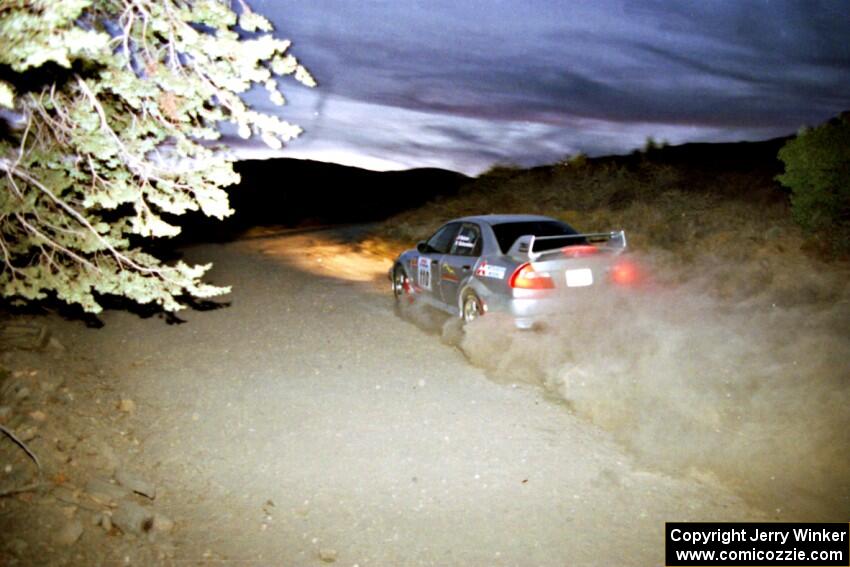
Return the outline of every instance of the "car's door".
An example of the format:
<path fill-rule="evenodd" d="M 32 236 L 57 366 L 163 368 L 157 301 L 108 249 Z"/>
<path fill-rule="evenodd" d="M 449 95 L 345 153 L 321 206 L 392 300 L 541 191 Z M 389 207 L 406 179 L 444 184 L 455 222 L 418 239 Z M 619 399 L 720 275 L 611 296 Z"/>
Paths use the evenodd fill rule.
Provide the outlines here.
<path fill-rule="evenodd" d="M 482 244 L 481 239 L 481 231 L 477 224 L 464 222 L 453 239 L 448 253 L 444 255 L 440 261 L 440 294 L 443 302 L 450 307 L 458 307 L 458 294 L 460 285 L 470 274 L 481 251 Z"/>
<path fill-rule="evenodd" d="M 440 273 L 440 263 L 444 255 L 450 251 L 461 223 L 450 223 L 440 228 L 425 244 L 419 251 L 413 271 L 416 285 L 420 292 L 427 294 L 437 301 L 441 300 L 439 283 Z"/>

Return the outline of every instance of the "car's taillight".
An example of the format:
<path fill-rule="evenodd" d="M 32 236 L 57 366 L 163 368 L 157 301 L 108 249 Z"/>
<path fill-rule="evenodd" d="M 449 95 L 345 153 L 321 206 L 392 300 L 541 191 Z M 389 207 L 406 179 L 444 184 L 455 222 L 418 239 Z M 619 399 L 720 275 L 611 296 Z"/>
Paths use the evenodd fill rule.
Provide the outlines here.
<path fill-rule="evenodd" d="M 625 285 L 632 285 L 638 282 L 639 278 L 639 273 L 635 264 L 626 260 L 622 260 L 614 265 L 609 272 L 611 280 L 616 284 Z"/>
<path fill-rule="evenodd" d="M 525 263 L 517 268 L 511 276 L 508 283 L 511 288 L 528 289 L 551 289 L 555 287 L 549 273 L 535 271 L 530 263 Z"/>

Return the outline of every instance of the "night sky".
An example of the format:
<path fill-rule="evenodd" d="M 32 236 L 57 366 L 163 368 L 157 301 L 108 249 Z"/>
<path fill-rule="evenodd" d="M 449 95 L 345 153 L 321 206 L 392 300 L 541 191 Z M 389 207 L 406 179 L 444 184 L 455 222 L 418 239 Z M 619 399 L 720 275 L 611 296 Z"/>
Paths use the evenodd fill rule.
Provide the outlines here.
<path fill-rule="evenodd" d="M 320 83 L 313 91 L 286 80 L 281 84 L 290 104 L 281 109 L 267 102 L 263 95 L 249 97 L 254 104 L 302 126 L 306 133 L 279 153 L 260 146 L 240 150 L 243 157 L 291 156 L 352 165 L 379 170 L 437 166 L 474 175 L 496 163 L 528 166 L 555 162 L 579 151 L 592 155 L 626 153 L 643 146 L 648 137 L 669 142 L 760 140 L 793 133 L 804 125 L 814 125 L 850 108 L 850 5 L 846 2 L 713 1 L 419 0 L 252 0 L 251 6 L 274 21 L 279 36 L 294 40 L 293 50 Z"/>

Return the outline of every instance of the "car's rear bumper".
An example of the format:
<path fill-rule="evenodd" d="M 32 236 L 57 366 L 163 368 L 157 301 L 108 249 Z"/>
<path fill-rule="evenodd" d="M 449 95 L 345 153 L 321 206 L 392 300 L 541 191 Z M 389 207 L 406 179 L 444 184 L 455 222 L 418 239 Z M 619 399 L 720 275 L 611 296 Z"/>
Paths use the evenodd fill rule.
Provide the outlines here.
<path fill-rule="evenodd" d="M 528 297 L 506 297 L 499 295 L 492 295 L 483 298 L 488 312 L 496 312 L 506 314 L 513 320 L 516 327 L 520 329 L 529 329 L 537 327 L 545 319 L 563 308 L 562 300 L 550 294 L 545 294 L 538 291 L 533 293 L 528 293 Z"/>
<path fill-rule="evenodd" d="M 560 307 L 554 298 L 513 298 L 508 300 L 507 305 L 507 311 L 513 319 L 516 327 L 520 329 L 532 329 L 541 324 L 543 319 L 558 311 Z"/>
<path fill-rule="evenodd" d="M 543 325 L 554 316 L 566 313 L 570 313 L 579 308 L 590 296 L 598 291 L 599 287 L 588 287 L 574 290 L 569 293 L 562 293 L 557 290 L 537 290 L 524 292 L 525 296 L 505 298 L 499 307 L 499 310 L 507 313 L 514 319 L 516 327 L 522 329 L 536 328 Z"/>

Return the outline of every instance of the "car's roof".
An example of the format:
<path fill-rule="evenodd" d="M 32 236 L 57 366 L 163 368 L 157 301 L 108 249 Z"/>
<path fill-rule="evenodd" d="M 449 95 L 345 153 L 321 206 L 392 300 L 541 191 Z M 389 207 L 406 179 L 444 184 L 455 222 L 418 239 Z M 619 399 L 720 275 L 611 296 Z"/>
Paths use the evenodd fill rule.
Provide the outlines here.
<path fill-rule="evenodd" d="M 553 218 L 539 215 L 519 214 L 490 214 L 488 215 L 477 215 L 458 218 L 450 222 L 463 221 L 484 223 L 494 225 L 507 223 L 522 222 L 545 221 L 556 221 Z"/>

